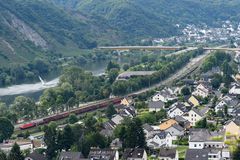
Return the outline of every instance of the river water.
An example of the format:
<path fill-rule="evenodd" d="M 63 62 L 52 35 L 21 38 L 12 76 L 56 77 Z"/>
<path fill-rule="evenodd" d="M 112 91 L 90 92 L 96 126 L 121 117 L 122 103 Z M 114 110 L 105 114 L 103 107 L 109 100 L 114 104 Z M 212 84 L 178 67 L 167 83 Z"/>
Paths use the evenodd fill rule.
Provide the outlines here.
<path fill-rule="evenodd" d="M 43 84 L 39 79 L 39 82 L 37 83 L 31 84 L 27 84 L 15 85 L 8 87 L 4 88 L 0 88 L 0 101 L 2 101 L 8 104 L 12 103 L 15 98 L 16 97 L 21 95 L 33 98 L 34 99 L 38 102 L 39 98 L 45 89 L 50 88 L 57 86 L 57 85 L 59 81 L 59 77 L 60 77 L 59 73 L 53 73 L 47 77 L 43 77 L 43 78 L 46 82 Z M 93 73 L 93 75 L 97 76 L 102 74 L 105 73 L 105 70 L 109 61 L 101 61 L 99 62 L 89 63 L 81 67 L 85 70 Z M 118 62 L 120 65 L 128 62 L 130 60 L 126 59 L 119 59 Z"/>

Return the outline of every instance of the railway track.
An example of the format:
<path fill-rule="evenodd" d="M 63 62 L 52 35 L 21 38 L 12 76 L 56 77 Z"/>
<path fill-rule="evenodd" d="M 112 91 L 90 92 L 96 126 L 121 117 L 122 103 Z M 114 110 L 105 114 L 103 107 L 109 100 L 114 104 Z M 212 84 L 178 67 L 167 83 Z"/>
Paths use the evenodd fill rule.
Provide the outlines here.
<path fill-rule="evenodd" d="M 115 98 L 107 99 L 96 102 L 81 106 L 80 108 L 76 108 L 69 111 L 67 111 L 48 116 L 40 119 L 36 119 L 28 123 L 15 125 L 15 130 L 16 130 L 23 129 L 21 130 L 32 128 L 41 125 L 46 124 L 52 121 L 56 121 L 67 117 L 71 114 L 80 114 L 89 112 L 100 109 L 103 109 L 107 107 L 109 103 L 118 104 L 119 104 L 121 100 L 124 97 L 117 97 Z M 193 59 L 184 67 L 163 81 L 157 84 L 152 86 L 130 94 L 125 96 L 131 96 L 135 95 L 135 96 L 143 93 L 160 87 L 161 86 L 168 85 L 188 75 L 198 68 L 199 66 L 202 62 L 210 53 L 210 51 L 206 51 L 205 54 L 199 56 Z"/>

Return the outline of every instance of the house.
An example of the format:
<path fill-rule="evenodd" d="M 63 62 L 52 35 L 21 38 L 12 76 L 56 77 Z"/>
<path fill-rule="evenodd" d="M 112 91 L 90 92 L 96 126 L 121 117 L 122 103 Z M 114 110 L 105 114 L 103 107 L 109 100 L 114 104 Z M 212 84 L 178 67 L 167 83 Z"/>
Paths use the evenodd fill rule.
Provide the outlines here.
<path fill-rule="evenodd" d="M 88 159 L 93 160 L 119 160 L 119 152 L 117 150 L 109 149 L 102 149 L 95 148 L 91 149 L 89 154 Z"/>
<path fill-rule="evenodd" d="M 235 97 L 227 95 L 228 96 L 224 96 L 221 100 L 215 107 L 215 112 L 218 112 L 219 110 L 224 111 L 225 106 L 227 106 L 228 112 L 228 114 L 232 115 L 233 113 L 233 111 L 239 103 L 239 100 Z"/>
<path fill-rule="evenodd" d="M 221 132 L 210 132 L 209 130 L 205 129 L 196 129 L 194 128 L 190 130 L 189 135 L 189 149 L 196 149 L 213 148 L 224 148 L 224 133 L 220 131 Z"/>
<path fill-rule="evenodd" d="M 159 127 L 160 130 L 165 130 L 172 126 L 173 125 L 177 124 L 177 121 L 173 119 L 168 119 L 168 120 L 160 124 Z"/>
<path fill-rule="evenodd" d="M 200 105 L 200 103 L 198 99 L 194 96 L 192 95 L 188 100 L 189 104 L 190 103 L 195 107 Z"/>
<path fill-rule="evenodd" d="M 231 115 L 236 117 L 240 117 L 240 108 L 238 107 L 236 108 L 234 108 Z"/>
<path fill-rule="evenodd" d="M 32 141 L 30 140 L 8 140 L 10 141 L 6 141 L 0 144 L 0 150 L 1 150 L 8 153 L 8 151 L 9 153 L 15 143 L 17 143 L 19 146 L 21 151 L 28 150 L 32 151 L 34 147 Z"/>
<path fill-rule="evenodd" d="M 171 133 L 171 134 L 173 138 L 173 140 L 177 140 L 177 138 L 184 135 L 184 131 L 185 131 L 183 127 L 182 128 L 179 124 L 175 124 L 165 130 L 167 132 Z"/>
<path fill-rule="evenodd" d="M 145 150 L 146 149 L 138 148 L 128 148 L 130 149 L 125 149 L 123 153 L 122 159 L 125 160 L 147 160 L 147 154 Z"/>
<path fill-rule="evenodd" d="M 238 137 L 240 136 L 240 120 L 238 119 L 234 119 L 236 120 L 231 120 L 227 122 L 224 126 L 225 131 L 226 135 L 234 135 Z"/>
<path fill-rule="evenodd" d="M 187 129 L 189 129 L 191 124 L 190 123 L 190 122 L 181 116 L 176 116 L 174 119 L 178 124 L 186 130 Z"/>
<path fill-rule="evenodd" d="M 155 112 L 153 111 L 157 112 L 163 109 L 164 109 L 165 104 L 163 103 L 165 102 L 159 101 L 150 101 L 148 104 L 149 112 Z"/>
<path fill-rule="evenodd" d="M 126 106 L 119 110 L 118 113 L 120 116 L 124 117 L 128 117 L 132 118 L 136 116 L 137 115 L 137 111 L 134 107 L 130 105 L 131 106 Z"/>
<path fill-rule="evenodd" d="M 195 126 L 196 122 L 197 122 L 203 118 L 208 111 L 209 110 L 206 106 L 204 109 L 200 110 L 196 108 L 192 108 L 189 112 L 185 113 L 182 117 L 189 121 L 190 122 L 191 126 Z"/>
<path fill-rule="evenodd" d="M 152 101 L 159 101 L 166 102 L 176 100 L 177 98 L 174 93 L 174 91 L 169 88 L 166 88 L 157 93 L 152 97 Z"/>
<path fill-rule="evenodd" d="M 236 85 L 233 85 L 231 89 L 229 90 L 229 94 L 234 95 L 240 95 L 240 86 Z"/>
<path fill-rule="evenodd" d="M 123 98 L 120 103 L 120 104 L 125 106 L 129 106 L 133 103 L 133 99 L 132 99 L 128 97 L 129 98 Z"/>
<path fill-rule="evenodd" d="M 207 85 L 204 83 L 200 83 L 196 88 L 194 92 L 193 91 L 192 95 L 203 97 L 203 98 L 208 97 L 208 96 L 211 92 L 211 88 Z"/>
<path fill-rule="evenodd" d="M 36 152 L 31 152 L 33 153 L 28 154 L 24 160 L 47 160 L 46 156 L 43 155 Z"/>
<path fill-rule="evenodd" d="M 160 148 L 160 151 L 158 157 L 160 160 L 178 160 L 179 158 L 178 151 L 177 150 L 173 148 L 174 149 L 164 148 Z"/>
<path fill-rule="evenodd" d="M 110 145 L 111 149 L 117 150 L 122 148 L 122 141 L 118 138 L 117 138 L 113 140 Z"/>
<path fill-rule="evenodd" d="M 150 137 L 150 135 L 151 137 L 154 130 L 154 128 L 148 124 L 143 124 L 143 127 L 142 125 L 144 133 L 146 138 Z"/>
<path fill-rule="evenodd" d="M 163 147 L 170 147 L 172 146 L 172 142 L 173 138 L 171 134 L 169 132 L 163 131 L 159 131 L 161 132 L 156 133 L 153 137 L 147 140 L 147 145 L 149 148 L 156 149 Z"/>
<path fill-rule="evenodd" d="M 81 153 L 82 152 L 66 152 L 62 151 L 59 156 L 58 159 L 59 160 L 82 160 L 83 156 Z"/>
<path fill-rule="evenodd" d="M 114 116 L 111 120 L 115 125 L 116 126 L 120 124 L 121 124 L 124 119 L 123 117 L 117 114 L 117 115 Z"/>
<path fill-rule="evenodd" d="M 177 102 L 170 106 L 171 109 L 167 112 L 168 116 L 168 117 L 173 118 L 177 116 L 181 116 L 188 111 L 188 109 L 185 105 L 185 104 L 181 102 Z"/>
<path fill-rule="evenodd" d="M 186 155 L 185 160 L 224 160 L 232 158 L 230 156 L 230 155 L 229 151 L 225 149 L 215 149 L 208 148 L 204 149 L 189 149 L 186 151 Z"/>

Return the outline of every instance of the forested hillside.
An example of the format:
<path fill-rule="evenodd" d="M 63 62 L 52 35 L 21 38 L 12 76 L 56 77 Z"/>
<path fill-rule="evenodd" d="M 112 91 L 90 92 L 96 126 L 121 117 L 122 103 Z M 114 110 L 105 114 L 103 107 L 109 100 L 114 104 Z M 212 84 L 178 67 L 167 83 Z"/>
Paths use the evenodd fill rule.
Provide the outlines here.
<path fill-rule="evenodd" d="M 240 6 L 240 1 L 234 0 L 230 1 L 226 0 L 217 0 L 213 1 L 209 0 L 157 0 L 71 0 L 0 0 L 0 62 L 1 66 L 16 64 L 20 64 L 32 61 L 37 57 L 44 58 L 48 58 L 59 54 L 66 55 L 70 55 L 78 53 L 81 49 L 90 48 L 94 48 L 98 45 L 108 45 L 135 44 L 139 43 L 141 39 L 155 37 L 166 37 L 179 34 L 179 30 L 187 24 L 198 24 L 205 23 L 212 26 L 217 25 L 224 20 L 232 20 L 237 22 L 240 16 L 239 12 Z M 176 27 L 176 24 L 180 24 L 180 28 Z"/>

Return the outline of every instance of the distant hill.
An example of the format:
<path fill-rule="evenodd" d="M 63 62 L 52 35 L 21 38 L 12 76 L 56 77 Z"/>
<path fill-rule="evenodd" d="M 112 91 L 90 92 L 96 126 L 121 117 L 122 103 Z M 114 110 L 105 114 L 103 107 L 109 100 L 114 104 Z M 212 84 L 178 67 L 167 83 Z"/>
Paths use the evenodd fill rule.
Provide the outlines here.
<path fill-rule="evenodd" d="M 135 44 L 144 38 L 161 37 L 165 37 L 179 34 L 179 28 L 175 27 L 177 23 L 183 26 L 190 23 L 195 24 L 205 23 L 209 25 L 216 26 L 223 20 L 239 21 L 240 15 L 240 1 L 236 0 L 144 0 L 0 0 L 0 64 L 5 65 L 28 62 L 37 57 L 50 57 L 57 54 L 70 55 L 75 54 L 86 48 L 93 48 L 99 45 Z"/>

